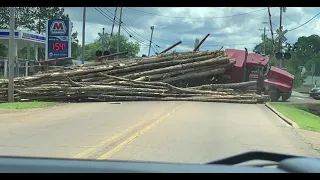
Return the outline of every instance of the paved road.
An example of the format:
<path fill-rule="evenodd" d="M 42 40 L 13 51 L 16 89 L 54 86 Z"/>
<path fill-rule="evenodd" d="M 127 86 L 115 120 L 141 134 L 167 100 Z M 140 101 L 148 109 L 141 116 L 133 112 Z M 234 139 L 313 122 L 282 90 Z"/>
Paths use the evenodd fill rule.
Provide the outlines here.
<path fill-rule="evenodd" d="M 318 100 L 312 99 L 314 98 L 310 98 L 308 94 L 304 94 L 294 91 L 293 90 L 291 98 L 286 102 L 297 103 L 320 103 L 320 101 Z"/>
<path fill-rule="evenodd" d="M 170 102 L 128 102 L 119 104 L 95 103 L 70 104 L 54 108 L 13 113 L 1 112 L 0 117 L 0 155 L 7 155 L 83 158 L 134 160 L 196 163 L 201 163 L 252 150 L 261 150 L 313 156 L 320 155 L 292 129 L 262 105 L 227 104 L 223 103 Z"/>

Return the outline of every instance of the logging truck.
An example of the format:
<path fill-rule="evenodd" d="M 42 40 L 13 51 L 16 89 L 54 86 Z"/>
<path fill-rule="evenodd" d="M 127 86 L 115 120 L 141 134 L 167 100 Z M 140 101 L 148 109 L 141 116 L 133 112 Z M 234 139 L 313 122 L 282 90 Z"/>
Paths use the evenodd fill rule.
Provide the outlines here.
<path fill-rule="evenodd" d="M 228 57 L 235 60 L 234 66 L 226 72 L 222 79 L 223 83 L 234 83 L 247 81 L 252 80 L 257 78 L 257 73 L 263 71 L 264 76 L 264 80 L 262 89 L 264 93 L 270 96 L 271 101 L 277 101 L 281 98 L 282 102 L 288 100 L 291 96 L 293 86 L 294 76 L 288 72 L 282 69 L 273 66 L 269 67 L 269 60 L 268 56 L 264 56 L 260 54 L 254 53 L 248 53 L 247 50 L 227 49 L 226 48 L 225 52 Z"/>

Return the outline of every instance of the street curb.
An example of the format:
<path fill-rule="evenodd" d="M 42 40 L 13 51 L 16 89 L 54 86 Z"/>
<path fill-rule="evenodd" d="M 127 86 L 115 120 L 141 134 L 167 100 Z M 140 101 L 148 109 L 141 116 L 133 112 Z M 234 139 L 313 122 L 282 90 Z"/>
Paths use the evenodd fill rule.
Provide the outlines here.
<path fill-rule="evenodd" d="M 279 117 L 285 122 L 294 128 L 297 128 L 298 130 L 299 127 L 296 123 L 289 119 L 285 117 L 282 113 L 278 112 L 275 108 L 271 107 L 270 103 L 265 103 L 265 106 L 268 108 L 275 114 Z"/>

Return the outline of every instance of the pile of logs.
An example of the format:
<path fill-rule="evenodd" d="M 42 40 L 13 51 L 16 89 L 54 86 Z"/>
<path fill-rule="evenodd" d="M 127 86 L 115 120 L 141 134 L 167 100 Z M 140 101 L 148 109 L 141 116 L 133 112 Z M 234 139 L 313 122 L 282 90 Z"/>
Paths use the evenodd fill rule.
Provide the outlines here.
<path fill-rule="evenodd" d="M 205 51 L 203 52 L 190 52 L 160 55 L 152 57 L 113 60 L 103 64 L 97 63 L 73 67 L 62 71 L 42 73 L 27 77 L 15 78 L 14 82 L 15 86 L 15 101 L 29 100 L 56 101 L 144 101 L 151 100 L 155 101 L 159 100 L 164 101 L 193 101 L 249 103 L 262 103 L 270 99 L 266 96 L 263 96 L 252 93 L 240 93 L 237 90 L 256 85 L 256 81 L 232 84 L 214 84 L 215 77 L 222 74 L 234 65 L 234 61 L 225 56 L 224 51 Z M 7 93 L 8 81 L 3 79 L 0 83 L 0 101 L 4 102 L 7 101 Z"/>

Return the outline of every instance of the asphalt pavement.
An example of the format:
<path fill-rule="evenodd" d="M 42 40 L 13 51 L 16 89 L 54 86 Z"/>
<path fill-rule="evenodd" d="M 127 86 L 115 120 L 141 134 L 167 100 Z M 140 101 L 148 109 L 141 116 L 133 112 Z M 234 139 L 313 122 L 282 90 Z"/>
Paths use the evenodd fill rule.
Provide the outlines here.
<path fill-rule="evenodd" d="M 0 155 L 54 157 L 101 159 L 132 160 L 146 161 L 202 163 L 253 150 L 259 150 L 310 156 L 319 156 L 318 152 L 302 139 L 296 131 L 282 121 L 268 109 L 264 105 L 190 102 L 125 102 L 120 104 L 100 103 L 87 103 L 69 104 L 51 108 L 13 112 L 0 112 Z"/>
<path fill-rule="evenodd" d="M 291 98 L 289 98 L 287 102 L 294 103 L 320 103 L 320 100 L 316 100 L 310 97 L 309 96 L 308 94 L 304 94 L 294 91 L 293 90 Z"/>

